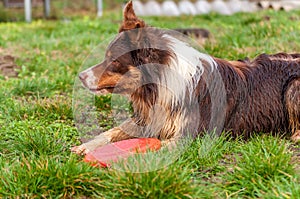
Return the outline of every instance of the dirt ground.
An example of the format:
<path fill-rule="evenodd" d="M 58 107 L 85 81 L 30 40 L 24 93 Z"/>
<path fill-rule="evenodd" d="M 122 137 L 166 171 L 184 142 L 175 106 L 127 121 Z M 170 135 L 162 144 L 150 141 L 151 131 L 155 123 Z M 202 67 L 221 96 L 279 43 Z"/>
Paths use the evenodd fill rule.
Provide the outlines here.
<path fill-rule="evenodd" d="M 4 75 L 2 76 L 7 77 L 9 78 L 12 77 L 17 77 L 18 75 L 17 68 L 18 70 L 19 66 L 15 64 L 15 57 L 14 57 L 10 55 L 0 55 L 0 75 Z"/>

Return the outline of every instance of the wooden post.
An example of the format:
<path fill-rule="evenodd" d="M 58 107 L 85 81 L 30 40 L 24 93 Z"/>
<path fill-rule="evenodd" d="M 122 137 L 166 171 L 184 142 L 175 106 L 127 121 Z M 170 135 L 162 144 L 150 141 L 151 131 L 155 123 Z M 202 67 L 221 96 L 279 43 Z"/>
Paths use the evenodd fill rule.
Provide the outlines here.
<path fill-rule="evenodd" d="M 103 1 L 101 0 L 97 0 L 97 17 L 101 17 L 103 14 Z"/>
<path fill-rule="evenodd" d="M 25 18 L 26 22 L 31 22 L 31 0 L 24 0 L 24 4 Z"/>
<path fill-rule="evenodd" d="M 44 0 L 44 14 L 47 19 L 50 15 L 50 0 Z"/>

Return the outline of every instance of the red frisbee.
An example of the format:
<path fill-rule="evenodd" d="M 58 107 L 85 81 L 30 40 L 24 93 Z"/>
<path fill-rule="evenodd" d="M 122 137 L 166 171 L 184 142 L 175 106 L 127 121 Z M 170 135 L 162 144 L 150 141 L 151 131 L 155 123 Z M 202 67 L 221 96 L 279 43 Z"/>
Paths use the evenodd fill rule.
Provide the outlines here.
<path fill-rule="evenodd" d="M 125 160 L 130 156 L 137 153 L 144 153 L 148 151 L 156 151 L 160 149 L 161 147 L 161 141 L 155 138 L 136 138 L 134 139 L 125 140 L 113 143 L 97 148 L 93 151 L 90 152 L 86 154 L 84 158 L 84 162 L 89 162 L 92 166 L 99 167 L 109 167 L 110 163 L 119 161 L 121 159 Z"/>

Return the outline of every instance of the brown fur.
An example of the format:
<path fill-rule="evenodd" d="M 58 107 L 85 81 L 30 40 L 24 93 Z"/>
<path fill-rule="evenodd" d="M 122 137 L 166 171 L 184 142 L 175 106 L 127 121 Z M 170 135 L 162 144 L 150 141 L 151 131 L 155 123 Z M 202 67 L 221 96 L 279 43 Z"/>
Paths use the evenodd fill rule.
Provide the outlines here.
<path fill-rule="evenodd" d="M 296 54 L 290 54 L 281 53 L 273 55 L 268 55 L 264 54 L 259 56 L 252 62 L 245 63 L 241 62 L 227 62 L 223 60 L 216 59 L 226 87 L 227 92 L 227 98 L 228 105 L 225 124 L 225 130 L 232 130 L 234 134 L 257 132 L 282 132 L 291 130 L 289 120 L 299 124 L 300 117 L 299 112 L 300 107 L 299 100 L 300 95 L 299 90 L 299 84 L 300 68 L 300 56 Z"/>
<path fill-rule="evenodd" d="M 196 135 L 210 129 L 211 118 L 218 131 L 226 130 L 232 132 L 233 136 L 240 135 L 248 136 L 253 132 L 292 132 L 292 140 L 300 141 L 300 54 L 291 54 L 281 53 L 273 55 L 262 54 L 252 61 L 248 59 L 237 61 L 229 61 L 213 58 L 217 65 L 217 71 L 220 76 L 210 70 L 209 62 L 202 61 L 205 69 L 195 89 L 196 101 L 191 104 L 184 101 L 174 105 L 165 104 L 158 94 L 159 87 L 153 83 L 140 86 L 142 82 L 147 82 L 148 73 L 154 72 L 160 75 L 164 70 L 157 64 L 168 65 L 173 54 L 166 50 L 159 50 L 141 46 L 139 50 L 135 50 L 118 57 L 114 57 L 114 53 L 127 48 L 132 44 L 119 38 L 115 42 L 119 41 L 118 45 L 111 44 L 108 48 L 105 61 L 87 72 L 85 71 L 80 74 L 81 81 L 92 91 L 97 93 L 101 91 L 118 93 L 128 95 L 132 101 L 134 112 L 133 117 L 117 127 L 98 136 L 93 140 L 71 150 L 77 153 L 85 153 L 101 145 L 134 137 L 156 137 L 162 140 L 175 140 L 181 137 L 186 133 L 191 131 Z M 144 22 L 135 16 L 132 5 L 130 1 L 124 9 L 124 20 L 119 31 L 125 33 L 119 36 L 128 38 L 134 43 L 138 39 L 146 40 L 150 43 L 161 43 L 162 46 L 167 45 L 158 29 L 142 35 L 140 28 L 147 26 Z M 217 105 L 217 114 L 212 112 L 212 100 L 221 100 L 221 91 L 216 81 L 221 79 L 224 86 L 226 98 L 224 107 Z M 89 85 L 88 81 L 91 71 L 96 77 L 96 87 Z M 152 64 L 144 70 L 140 70 L 137 65 Z M 225 114 L 224 125 L 221 125 L 220 114 Z M 156 132 L 147 132 L 147 126 L 152 126 L 151 130 Z M 123 31 L 134 29 L 133 33 L 129 34 Z M 185 110 L 180 107 L 188 104 Z M 158 42 L 156 38 L 161 38 Z"/>

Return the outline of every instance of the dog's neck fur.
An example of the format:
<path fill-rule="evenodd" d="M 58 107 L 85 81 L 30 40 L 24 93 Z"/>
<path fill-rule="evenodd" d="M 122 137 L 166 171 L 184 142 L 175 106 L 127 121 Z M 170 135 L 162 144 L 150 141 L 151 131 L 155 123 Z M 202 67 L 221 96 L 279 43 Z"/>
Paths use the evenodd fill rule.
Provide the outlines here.
<path fill-rule="evenodd" d="M 153 133 L 159 134 L 161 138 L 165 138 L 166 139 L 181 134 L 188 129 L 183 129 L 184 126 L 193 126 L 195 131 L 199 126 L 191 125 L 185 125 L 190 119 L 188 116 L 194 115 L 185 108 L 188 107 L 193 107 L 193 104 L 198 104 L 196 89 L 203 73 L 207 76 L 216 70 L 217 66 L 213 58 L 192 48 L 188 44 L 181 41 L 172 36 L 166 34 L 162 37 L 167 40 L 166 44 L 171 51 L 170 58 L 166 65 L 155 64 L 142 66 L 147 70 L 147 74 L 154 82 L 140 87 L 131 97 L 133 103 L 134 113 L 133 118 L 137 124 L 144 126 L 143 130 L 144 135 L 150 136 L 154 136 Z M 168 134 L 164 135 L 160 132 L 167 132 Z M 157 70 L 161 70 L 159 74 L 156 73 Z"/>

